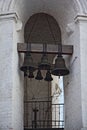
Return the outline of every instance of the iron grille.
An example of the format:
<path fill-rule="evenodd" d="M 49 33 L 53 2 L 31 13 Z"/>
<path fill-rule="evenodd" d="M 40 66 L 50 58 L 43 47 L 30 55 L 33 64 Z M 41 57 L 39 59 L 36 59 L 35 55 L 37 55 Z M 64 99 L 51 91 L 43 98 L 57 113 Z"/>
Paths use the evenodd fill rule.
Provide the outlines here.
<path fill-rule="evenodd" d="M 33 128 L 64 128 L 64 104 L 52 104 L 52 102 L 50 101 L 25 101 L 24 104 L 25 109 L 24 116 L 24 128 L 30 128 L 28 129 Z"/>

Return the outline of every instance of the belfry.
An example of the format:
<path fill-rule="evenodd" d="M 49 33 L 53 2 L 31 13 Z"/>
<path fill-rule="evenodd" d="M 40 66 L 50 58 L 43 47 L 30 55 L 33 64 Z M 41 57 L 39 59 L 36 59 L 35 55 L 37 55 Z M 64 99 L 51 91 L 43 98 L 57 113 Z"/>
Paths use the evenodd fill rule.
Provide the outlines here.
<path fill-rule="evenodd" d="M 0 75 L 0 130 L 63 130 L 87 130 L 87 79 L 86 81 L 87 73 L 87 62 L 86 57 L 87 43 L 87 30 L 86 32 L 87 24 L 87 0 L 0 0 Z"/>

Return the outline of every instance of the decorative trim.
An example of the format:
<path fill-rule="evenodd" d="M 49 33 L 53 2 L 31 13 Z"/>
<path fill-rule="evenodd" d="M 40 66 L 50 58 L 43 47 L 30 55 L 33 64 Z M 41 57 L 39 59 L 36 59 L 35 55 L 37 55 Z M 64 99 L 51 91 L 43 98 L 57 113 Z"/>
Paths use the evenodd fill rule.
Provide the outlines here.
<path fill-rule="evenodd" d="M 23 26 L 23 24 L 21 20 L 19 18 L 17 21 L 16 28 L 17 32 L 21 31 Z"/>
<path fill-rule="evenodd" d="M 66 31 L 68 35 L 70 35 L 74 32 L 75 28 L 74 23 L 69 23 L 68 25 L 67 23 Z"/>
<path fill-rule="evenodd" d="M 0 16 L 0 20 L 5 19 L 15 19 L 16 23 L 18 19 L 18 16 L 16 12 L 8 12 L 6 13 L 1 13 Z"/>
<path fill-rule="evenodd" d="M 79 14 L 74 18 L 75 22 L 84 21 L 86 21 L 87 23 L 87 15 L 82 14 L 82 15 Z"/>

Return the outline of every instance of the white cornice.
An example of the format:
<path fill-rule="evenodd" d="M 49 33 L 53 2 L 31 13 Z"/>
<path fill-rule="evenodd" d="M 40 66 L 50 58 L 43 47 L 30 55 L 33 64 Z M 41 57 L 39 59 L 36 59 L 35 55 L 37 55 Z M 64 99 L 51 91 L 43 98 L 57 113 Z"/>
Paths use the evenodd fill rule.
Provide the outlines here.
<path fill-rule="evenodd" d="M 16 30 L 19 31 L 22 29 L 22 22 L 18 17 L 17 13 L 15 12 L 9 12 L 5 13 L 1 13 L 0 16 L 0 20 L 6 20 L 10 19 L 11 20 L 15 20 L 16 24 Z"/>
<path fill-rule="evenodd" d="M 83 21 L 87 22 L 87 14 L 80 14 L 82 15 L 78 14 L 75 18 L 75 20 L 74 18 L 75 22 L 78 22 Z"/>
<path fill-rule="evenodd" d="M 4 12 L 2 13 L 0 13 L 0 20 L 7 19 L 14 19 L 17 23 L 18 17 L 18 16 L 16 12 L 5 12 L 7 13 Z"/>

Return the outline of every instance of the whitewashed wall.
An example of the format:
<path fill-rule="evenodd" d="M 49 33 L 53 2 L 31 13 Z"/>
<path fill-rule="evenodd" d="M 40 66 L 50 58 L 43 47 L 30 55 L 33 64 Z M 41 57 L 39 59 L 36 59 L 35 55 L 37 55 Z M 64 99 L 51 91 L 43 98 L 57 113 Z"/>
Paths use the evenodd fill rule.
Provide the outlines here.
<path fill-rule="evenodd" d="M 87 25 L 87 17 L 80 17 L 78 18 L 77 18 L 79 26 L 80 26 L 80 51 L 81 65 L 80 63 L 81 69 L 81 97 L 82 103 L 81 101 L 82 113 L 82 117 L 83 127 L 87 129 L 87 115 L 86 117 L 87 113 L 87 108 L 86 110 L 87 106 L 87 77 L 86 79 L 87 75 L 87 58 L 86 60 L 87 54 L 87 29 L 86 31 Z M 82 130 L 84 130 L 83 128 Z"/>
<path fill-rule="evenodd" d="M 70 69 L 70 75 L 64 79 L 65 87 L 65 130 L 80 130 L 82 127 L 82 130 L 87 130 L 87 126 L 86 105 L 87 107 L 86 101 L 87 97 L 86 96 L 86 42 L 87 40 L 86 35 L 87 33 L 85 29 L 87 27 L 87 23 L 86 19 L 85 22 L 81 21 L 80 23 L 76 22 L 75 21 L 75 17 L 78 13 L 81 14 L 86 15 L 87 11 L 87 1 L 85 0 L 78 0 L 80 1 L 74 0 L 64 0 L 62 1 L 58 0 L 52 1 L 54 0 L 46 1 L 48 0 L 43 0 L 43 2 L 40 0 L 37 2 L 34 0 L 23 0 L 19 1 L 13 0 L 4 0 L 6 1 L 1 0 L 0 3 L 0 14 L 4 14 L 9 12 L 12 13 L 13 11 L 18 13 L 19 19 L 23 20 L 23 25 L 25 25 L 25 23 L 29 18 L 31 15 L 40 12 L 44 12 L 49 14 L 55 17 L 61 28 L 62 34 L 62 43 L 65 44 L 74 45 L 74 52 L 72 56 L 69 61 Z M 0 15 L 0 41 L 1 39 L 0 45 L 1 43 L 0 50 L 0 74 L 1 72 L 0 81 L 0 86 L 1 84 L 0 91 L 0 124 L 0 129 L 3 130 L 12 130 L 10 129 L 19 130 L 23 130 L 23 112 L 22 108 L 23 104 L 23 89 L 21 84 L 22 80 L 20 74 L 18 65 L 19 61 L 17 50 L 17 42 L 23 42 L 23 30 L 19 32 L 16 32 L 15 24 L 15 20 L 12 18 L 2 18 Z M 68 27 L 68 30 L 65 28 Z"/>
<path fill-rule="evenodd" d="M 19 57 L 17 51 L 17 42 L 18 38 L 17 35 L 18 35 L 16 31 L 16 26 L 17 22 L 16 15 L 14 14 L 12 15 L 4 16 L 0 16 L 0 58 L 1 60 L 0 65 L 0 75 L 1 73 L 0 80 L 0 86 L 1 84 L 0 91 L 0 126 L 0 130 L 12 130 L 10 129 L 18 130 L 22 130 L 23 128 L 23 81 L 21 75 L 19 71 Z"/>

